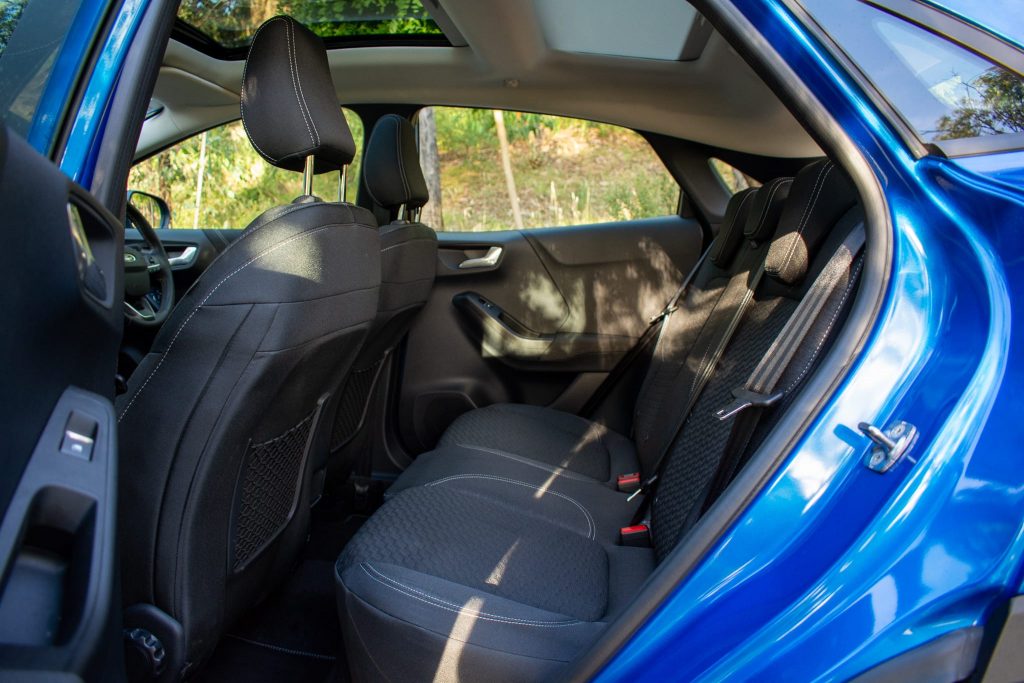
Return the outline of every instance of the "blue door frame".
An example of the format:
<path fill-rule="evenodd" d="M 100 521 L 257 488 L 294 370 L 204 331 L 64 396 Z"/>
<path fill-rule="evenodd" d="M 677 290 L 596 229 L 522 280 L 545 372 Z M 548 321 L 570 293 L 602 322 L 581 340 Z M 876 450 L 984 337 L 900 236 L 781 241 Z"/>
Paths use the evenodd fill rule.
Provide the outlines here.
<path fill-rule="evenodd" d="M 885 196 L 894 234 L 890 279 L 882 309 L 862 355 L 772 479 L 699 564 L 603 670 L 602 680 L 844 680 L 945 634 L 983 623 L 1020 588 L 1024 513 L 1024 413 L 1024 356 L 1010 347 L 1024 332 L 1011 303 L 1024 298 L 1024 152 L 957 160 L 914 156 L 866 95 L 779 0 L 734 0 L 733 4 L 836 119 L 873 172 Z M 922 436 L 910 456 L 882 476 L 861 465 L 869 443 L 855 431 L 859 421 L 887 425 L 903 419 L 919 427 Z"/>

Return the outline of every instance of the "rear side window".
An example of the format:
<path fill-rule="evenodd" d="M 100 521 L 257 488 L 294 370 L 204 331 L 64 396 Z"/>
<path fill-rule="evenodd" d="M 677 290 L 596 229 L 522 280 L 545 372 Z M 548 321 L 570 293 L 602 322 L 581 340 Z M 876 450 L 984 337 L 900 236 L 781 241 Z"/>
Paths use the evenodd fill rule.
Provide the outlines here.
<path fill-rule="evenodd" d="M 729 164 L 717 158 L 711 158 L 708 162 L 716 176 L 718 177 L 724 187 L 726 187 L 730 194 L 734 194 L 752 187 L 759 187 L 760 183 Z"/>
<path fill-rule="evenodd" d="M 571 118 L 496 110 L 446 107 L 429 107 L 421 111 L 416 121 L 420 132 L 420 159 L 433 197 L 423 211 L 422 220 L 436 229 L 450 231 L 482 231 L 563 226 L 629 220 L 676 214 L 681 189 L 643 136 L 630 129 Z"/>
<path fill-rule="evenodd" d="M 925 142 L 933 142 L 1024 133 L 1024 82 L 1019 76 L 921 28 L 859 2 L 828 0 L 800 0 L 823 29 L 834 39 Z"/>
<path fill-rule="evenodd" d="M 32 125 L 47 93 L 47 89 L 81 2 L 66 0 L 55 2 L 51 0 L 0 0 L 0 116 L 12 129 L 23 137 L 29 138 Z M 58 112 L 46 112 L 51 107 L 63 107 L 66 103 L 66 93 L 50 93 L 42 112 L 53 117 Z M 64 64 L 64 68 L 78 66 Z"/>

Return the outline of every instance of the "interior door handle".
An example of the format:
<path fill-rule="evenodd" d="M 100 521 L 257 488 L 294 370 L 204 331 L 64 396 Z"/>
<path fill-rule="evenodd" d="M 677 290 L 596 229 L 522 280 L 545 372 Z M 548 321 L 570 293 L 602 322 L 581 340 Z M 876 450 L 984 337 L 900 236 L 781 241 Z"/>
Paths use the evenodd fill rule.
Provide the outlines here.
<path fill-rule="evenodd" d="M 499 246 L 491 246 L 483 257 L 466 259 L 458 264 L 458 269 L 468 269 L 494 267 L 500 259 L 503 252 L 503 248 Z"/>
<path fill-rule="evenodd" d="M 177 256 L 169 258 L 168 262 L 171 267 L 180 266 L 189 266 L 195 259 L 198 249 L 192 245 L 184 248 L 181 254 Z"/>

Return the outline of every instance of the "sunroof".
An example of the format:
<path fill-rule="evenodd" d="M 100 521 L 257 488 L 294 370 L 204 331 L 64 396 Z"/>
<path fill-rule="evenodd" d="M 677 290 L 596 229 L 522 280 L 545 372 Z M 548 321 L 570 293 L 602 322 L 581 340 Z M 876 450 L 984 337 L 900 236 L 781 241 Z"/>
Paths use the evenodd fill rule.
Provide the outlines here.
<path fill-rule="evenodd" d="M 361 38 L 409 38 L 411 42 L 417 38 L 443 38 L 444 34 L 419 0 L 182 0 L 177 17 L 211 42 L 229 51 L 249 46 L 255 30 L 266 20 L 278 14 L 288 14 L 331 43 L 332 39 Z"/>

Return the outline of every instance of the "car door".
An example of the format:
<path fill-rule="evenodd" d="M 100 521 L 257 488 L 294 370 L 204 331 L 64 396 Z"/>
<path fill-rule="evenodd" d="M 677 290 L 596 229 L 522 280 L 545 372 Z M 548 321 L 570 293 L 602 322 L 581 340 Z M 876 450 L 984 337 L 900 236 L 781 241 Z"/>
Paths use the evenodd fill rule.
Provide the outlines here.
<path fill-rule="evenodd" d="M 0 222 L 6 240 L 0 256 L 4 320 L 0 343 L 4 372 L 0 393 L 5 444 L 0 462 L 0 678 L 24 680 L 119 680 L 124 678 L 116 563 L 117 435 L 113 405 L 116 358 L 123 325 L 123 224 L 68 175 L 85 179 L 84 166 L 68 162 L 62 172 L 55 160 L 75 157 L 65 151 L 94 139 L 68 132 L 73 125 L 86 127 L 96 110 L 77 106 L 91 95 L 100 95 L 99 112 L 111 90 L 117 59 L 90 70 L 98 51 L 111 58 L 104 35 L 120 40 L 131 37 L 131 18 L 141 11 L 137 3 L 122 15 L 120 3 L 29 0 L 0 8 Z"/>
<path fill-rule="evenodd" d="M 507 112 L 500 116 L 507 141 L 494 134 L 496 115 L 489 110 L 457 110 L 433 106 L 440 159 L 439 178 L 423 220 L 439 230 L 437 277 L 428 303 L 409 332 L 401 371 L 397 428 L 406 451 L 414 453 L 430 449 L 453 418 L 473 408 L 500 402 L 529 403 L 577 413 L 624 354 L 632 348 L 699 258 L 704 236 L 699 222 L 679 215 L 679 187 L 644 138 L 631 130 L 578 120 Z M 507 151 L 509 164 L 498 163 Z"/>

